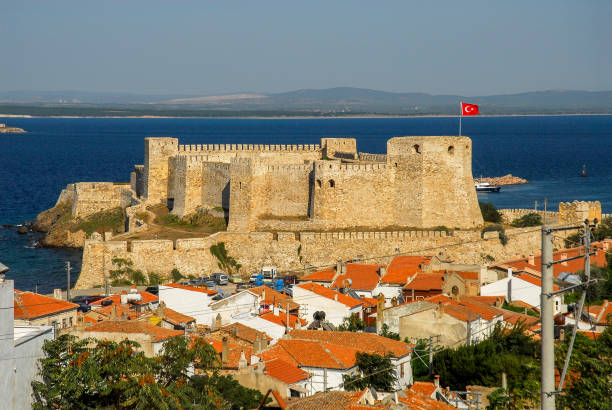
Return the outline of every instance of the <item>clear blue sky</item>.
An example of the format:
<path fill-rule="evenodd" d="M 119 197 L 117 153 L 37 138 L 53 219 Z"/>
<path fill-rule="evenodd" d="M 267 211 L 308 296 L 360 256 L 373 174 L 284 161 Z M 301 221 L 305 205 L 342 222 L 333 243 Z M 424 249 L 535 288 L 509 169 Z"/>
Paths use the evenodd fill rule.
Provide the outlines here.
<path fill-rule="evenodd" d="M 278 92 L 298 89 L 349 86 L 395 91 L 419 91 L 438 94 L 482 95 L 552 89 L 612 90 L 612 1 L 531 0 L 527 1 L 437 1 L 431 0 L 369 1 L 345 0 L 273 1 L 205 1 L 110 1 L 54 1 L 0 0 L 0 91 L 19 90 L 67 90 L 210 95 L 237 91 Z"/>

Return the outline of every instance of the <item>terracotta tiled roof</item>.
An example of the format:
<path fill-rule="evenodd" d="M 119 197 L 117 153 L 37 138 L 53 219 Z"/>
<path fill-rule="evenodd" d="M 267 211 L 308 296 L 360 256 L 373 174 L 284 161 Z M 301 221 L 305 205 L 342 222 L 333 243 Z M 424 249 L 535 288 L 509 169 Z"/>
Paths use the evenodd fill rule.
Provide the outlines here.
<path fill-rule="evenodd" d="M 432 258 L 427 256 L 410 256 L 402 255 L 400 256 L 395 256 L 389 265 L 386 273 L 381 280 L 382 283 L 399 284 L 403 285 L 407 283 L 408 278 L 414 276 L 415 273 L 422 272 L 420 265 L 428 265 Z"/>
<path fill-rule="evenodd" d="M 372 264 L 348 263 L 346 266 L 346 273 L 338 276 L 333 283 L 331 287 L 338 288 L 344 288 L 346 279 L 350 279 L 352 283 L 349 288 L 357 290 L 372 291 L 378 285 L 380 278 L 378 274 L 381 265 Z"/>
<path fill-rule="evenodd" d="M 184 332 L 179 330 L 172 330 L 153 325 L 143 321 L 122 321 L 106 320 L 84 328 L 85 331 L 90 332 L 121 333 L 126 334 L 126 338 L 129 338 L 128 334 L 146 334 L 152 336 L 152 341 L 155 342 L 162 341 L 174 337 L 184 335 Z"/>
<path fill-rule="evenodd" d="M 601 306 L 590 306 L 587 311 L 595 318 L 596 322 L 602 324 L 607 323 L 607 319 L 609 315 L 612 315 L 612 304 L 608 300 L 604 300 Z"/>
<path fill-rule="evenodd" d="M 253 354 L 253 348 L 249 346 L 244 346 L 234 343 L 228 342 L 228 349 L 229 357 L 227 361 L 221 364 L 225 368 L 238 368 L 240 358 L 243 352 L 248 365 L 251 363 L 251 357 Z M 220 361 L 222 356 L 223 341 L 216 338 L 206 338 L 207 342 L 209 342 L 219 356 Z"/>
<path fill-rule="evenodd" d="M 166 284 L 162 286 L 165 286 L 170 287 L 197 292 L 204 293 L 210 295 L 214 295 L 218 293 L 216 290 L 212 290 L 208 289 L 205 287 L 200 287 L 184 285 L 172 283 L 170 284 Z"/>
<path fill-rule="evenodd" d="M 398 394 L 398 400 L 402 403 L 408 405 L 408 409 L 421 410 L 456 410 L 456 408 L 450 405 L 425 396 L 419 393 L 414 392 L 410 390 L 407 390 Z"/>
<path fill-rule="evenodd" d="M 403 287 L 404 289 L 409 290 L 422 291 L 437 290 L 441 291 L 443 282 L 444 275 L 435 273 L 418 273 L 413 280 Z"/>
<path fill-rule="evenodd" d="M 258 335 L 261 340 L 263 335 L 267 335 L 263 332 L 257 330 L 237 322 L 232 324 L 228 325 L 222 327 L 221 330 L 225 332 L 233 335 L 237 338 L 244 340 L 251 343 L 254 343 Z"/>
<path fill-rule="evenodd" d="M 374 405 L 361 404 L 360 400 L 363 395 L 361 391 L 355 392 L 333 391 L 322 393 L 318 393 L 311 396 L 290 400 L 286 409 L 297 410 L 355 410 L 378 409 L 383 409 L 387 408 L 384 404 Z"/>
<path fill-rule="evenodd" d="M 141 295 L 141 300 L 139 301 L 129 302 L 132 304 L 138 304 L 136 305 L 146 304 L 158 301 L 158 296 L 145 291 L 140 291 L 136 293 Z M 102 301 L 112 301 L 114 305 L 121 305 L 121 294 L 117 294 L 103 298 L 89 304 L 93 307 L 102 306 Z M 124 291 L 122 294 L 129 294 Z"/>
<path fill-rule="evenodd" d="M 518 277 L 517 278 L 535 285 L 541 287 L 541 280 L 530 275 L 526 274 L 521 274 L 517 276 L 514 277 Z M 553 289 L 555 290 L 559 290 L 559 288 L 557 285 L 553 285 Z"/>
<path fill-rule="evenodd" d="M 163 309 L 164 320 L 174 325 L 185 324 L 195 322 L 195 318 L 191 317 L 192 316 L 185 315 L 167 307 Z"/>
<path fill-rule="evenodd" d="M 442 304 L 444 307 L 444 313 L 448 314 L 462 321 L 474 320 L 480 316 L 486 320 L 490 321 L 504 314 L 501 310 L 491 306 L 481 303 L 457 302 L 446 296 L 442 295 L 436 295 L 431 297 L 425 298 L 425 300 L 433 303 Z"/>
<path fill-rule="evenodd" d="M 297 285 L 299 287 L 329 299 L 334 300 L 347 306 L 351 308 L 356 307 L 363 304 L 363 302 L 359 300 L 353 298 L 349 296 L 336 291 L 325 287 L 315 283 L 305 283 Z"/>
<path fill-rule="evenodd" d="M 601 332 L 590 331 L 586 330 L 578 330 L 578 332 L 589 338 L 593 340 L 596 340 L 601 334 Z"/>
<path fill-rule="evenodd" d="M 279 325 L 286 328 L 287 322 L 287 313 L 280 313 L 276 316 L 272 311 L 268 311 L 259 315 L 259 317 L 266 320 Z M 304 320 L 299 318 L 295 315 L 289 314 L 289 328 L 294 329 L 299 319 L 299 321 L 301 326 L 304 326 L 308 323 Z"/>
<path fill-rule="evenodd" d="M 370 298 L 363 296 L 362 295 L 361 299 L 363 302 L 363 307 L 366 307 L 377 306 L 377 299 L 375 298 Z"/>
<path fill-rule="evenodd" d="M 265 290 L 265 298 L 262 299 L 262 303 L 271 305 L 273 304 L 280 305 L 284 310 L 289 302 L 289 310 L 299 309 L 300 305 L 293 301 L 291 297 L 283 293 L 277 291 L 266 286 L 257 286 L 259 287 L 249 288 L 248 291 L 256 294 L 262 298 Z"/>
<path fill-rule="evenodd" d="M 518 271 L 528 269 L 541 272 L 541 255 L 533 257 L 533 264 L 529 264 L 529 258 L 522 258 L 505 261 L 492 265 L 503 268 L 511 267 L 514 271 Z M 563 263 L 553 264 L 553 274 L 555 278 L 562 272 L 572 273 L 576 273 L 584 269 L 584 259 L 579 258 Z M 596 255 L 591 255 L 591 263 L 602 268 L 606 266 L 606 255 L 601 242 L 595 242 L 592 244 L 596 251 Z M 584 247 L 575 247 L 560 250 L 553 253 L 553 261 L 555 261 L 584 254 Z"/>
<path fill-rule="evenodd" d="M 504 309 L 500 309 L 503 313 L 503 319 L 504 321 L 513 325 L 521 322 L 530 325 L 534 324 L 540 320 L 536 317 Z"/>
<path fill-rule="evenodd" d="M 450 271 L 449 270 L 448 275 L 456 274 L 465 280 L 469 280 L 476 281 L 479 279 L 479 272 L 474 272 L 454 271 Z"/>
<path fill-rule="evenodd" d="M 355 357 L 357 350 L 346 347 L 337 346 L 313 340 L 280 339 L 273 347 L 259 354 L 260 357 L 265 361 L 278 358 L 301 367 L 309 367 L 339 369 L 347 369 L 355 366 Z"/>
<path fill-rule="evenodd" d="M 482 303 L 492 306 L 496 304 L 503 304 L 505 300 L 505 296 L 475 296 L 463 295 L 459 297 L 461 302 L 466 302 L 471 303 L 475 302 Z"/>
<path fill-rule="evenodd" d="M 14 318 L 22 320 L 31 320 L 41 317 L 53 315 L 72 310 L 76 310 L 80 305 L 69 302 L 45 296 L 31 292 L 23 292 L 15 289 L 14 294 Z"/>
<path fill-rule="evenodd" d="M 300 278 L 300 281 L 308 281 L 327 282 L 331 282 L 336 274 L 336 270 L 330 269 L 332 270 L 324 270 L 315 272 L 304 276 Z"/>
<path fill-rule="evenodd" d="M 265 362 L 265 369 L 264 373 L 281 381 L 289 385 L 309 378 L 310 377 L 309 373 L 301 369 L 296 366 L 281 359 L 273 359 Z"/>
<path fill-rule="evenodd" d="M 437 388 L 434 383 L 430 382 L 415 381 L 413 385 L 410 388 L 411 391 L 417 393 L 424 395 L 427 397 L 431 397 L 437 389 Z"/>
<path fill-rule="evenodd" d="M 116 313 L 116 318 L 120 319 L 124 317 L 129 320 L 137 319 L 143 315 L 143 313 L 138 312 L 132 309 L 131 310 L 129 305 L 114 304 L 107 306 L 102 306 L 91 310 L 85 315 L 97 318 L 101 320 L 106 320 L 110 318 L 115 311 Z"/>
<path fill-rule="evenodd" d="M 397 341 L 374 334 L 362 332 L 321 331 L 315 330 L 294 330 L 289 333 L 290 339 L 314 340 L 343 346 L 354 349 L 361 352 L 374 353 L 381 355 L 385 355 L 390 354 L 394 357 L 399 358 L 409 354 L 412 350 L 413 346 L 403 342 Z"/>

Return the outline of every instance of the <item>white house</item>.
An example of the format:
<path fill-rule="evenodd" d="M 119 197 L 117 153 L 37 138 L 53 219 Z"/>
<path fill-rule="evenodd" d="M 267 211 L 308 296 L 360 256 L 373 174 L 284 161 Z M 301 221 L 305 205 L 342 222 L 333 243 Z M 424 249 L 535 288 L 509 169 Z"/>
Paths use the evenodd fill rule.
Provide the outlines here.
<path fill-rule="evenodd" d="M 259 313 L 260 301 L 260 296 L 248 290 L 246 290 L 227 297 L 218 301 L 212 302 L 210 306 L 213 314 L 213 320 L 217 320 L 219 316 L 221 319 L 221 325 L 227 325 L 236 322 L 246 314 L 253 312 Z"/>
<path fill-rule="evenodd" d="M 209 306 L 213 301 L 212 297 L 218 292 L 204 288 L 176 284 L 159 285 L 159 303 L 164 302 L 167 307 L 182 314 L 190 316 L 196 319 L 196 323 L 212 326 L 214 317 L 212 308 Z"/>
<path fill-rule="evenodd" d="M 314 320 L 314 312 L 321 311 L 325 312 L 325 319 L 334 325 L 339 326 L 345 317 L 352 315 L 357 315 L 362 318 L 362 310 L 363 302 L 341 293 L 314 283 L 306 283 L 293 286 L 293 300 L 300 305 L 300 316 L 305 319 L 310 323 Z"/>
<path fill-rule="evenodd" d="M 32 394 L 31 382 L 38 378 L 38 359 L 43 358 L 44 354 L 42 348 L 45 341 L 54 339 L 54 326 L 42 325 L 15 325 L 14 320 L 14 281 L 0 278 L 0 332 L 2 336 L 0 340 L 0 395 L 2 402 L 2 408 L 13 409 L 24 409 L 31 408 Z"/>
<path fill-rule="evenodd" d="M 480 287 L 480 296 L 504 296 L 509 303 L 513 301 L 521 301 L 535 307 L 539 308 L 540 304 L 541 290 L 541 280 L 527 274 L 523 273 L 517 276 L 514 276 L 511 269 L 508 269 L 507 277 L 486 285 Z M 566 311 L 566 306 L 562 304 L 562 298 L 560 294 L 553 297 L 554 305 L 554 314 L 560 313 Z M 560 289 L 555 284 L 554 291 Z"/>

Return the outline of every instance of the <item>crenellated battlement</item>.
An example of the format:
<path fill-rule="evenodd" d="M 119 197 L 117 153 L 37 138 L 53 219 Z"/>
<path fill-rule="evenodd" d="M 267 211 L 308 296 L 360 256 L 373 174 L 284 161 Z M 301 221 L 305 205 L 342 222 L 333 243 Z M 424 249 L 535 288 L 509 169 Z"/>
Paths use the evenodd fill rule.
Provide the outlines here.
<path fill-rule="evenodd" d="M 268 172 L 292 172 L 296 171 L 303 172 L 312 170 L 312 164 L 273 164 L 271 165 L 267 165 L 266 168 Z"/>
<path fill-rule="evenodd" d="M 327 240 L 352 240 L 359 239 L 370 240 L 375 239 L 386 240 L 397 239 L 420 238 L 436 238 L 453 236 L 452 233 L 446 231 L 432 230 L 409 230 L 405 231 L 397 231 L 365 232 L 345 232 L 341 231 L 337 232 L 300 232 L 299 237 L 300 241 Z"/>
<path fill-rule="evenodd" d="M 242 152 L 317 152 L 321 151 L 321 146 L 317 144 L 299 145 L 287 145 L 283 144 L 279 145 L 259 144 L 193 144 L 191 145 L 178 145 L 178 152 L 187 154 L 196 153 Z"/>
<path fill-rule="evenodd" d="M 387 156 L 386 154 L 382 154 L 364 153 L 359 152 L 358 154 L 358 158 L 360 161 L 379 162 L 386 162 L 387 160 Z"/>
<path fill-rule="evenodd" d="M 333 161 L 317 161 L 315 166 L 316 172 L 342 171 L 348 171 L 355 172 L 364 171 L 368 172 L 375 171 L 383 171 L 387 169 L 386 163 L 371 164 L 355 163 L 344 163 Z"/>

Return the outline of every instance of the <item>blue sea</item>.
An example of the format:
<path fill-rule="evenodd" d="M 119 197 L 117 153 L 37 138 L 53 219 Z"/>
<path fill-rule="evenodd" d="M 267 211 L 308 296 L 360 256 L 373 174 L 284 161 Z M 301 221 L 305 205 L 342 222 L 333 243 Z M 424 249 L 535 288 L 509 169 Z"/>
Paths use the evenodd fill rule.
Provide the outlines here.
<path fill-rule="evenodd" d="M 387 139 L 396 136 L 423 135 L 456 135 L 458 131 L 458 118 L 429 118 L 315 119 L 107 119 L 81 118 L 0 118 L 0 123 L 27 129 L 27 134 L 0 134 L 0 224 L 18 224 L 34 219 L 38 213 L 54 205 L 61 190 L 68 183 L 80 181 L 128 181 L 133 165 L 143 163 L 143 138 L 147 136 L 177 136 L 185 144 L 214 143 L 310 144 L 318 143 L 321 137 L 356 137 L 361 152 L 385 153 Z M 533 208 L 536 200 L 540 210 L 546 197 L 549 210 L 557 209 L 559 201 L 600 200 L 605 213 L 612 213 L 612 116 L 531 116 L 527 117 L 471 117 L 463 119 L 463 134 L 473 138 L 473 172 L 475 176 L 501 176 L 509 173 L 528 179 L 531 184 L 504 188 L 500 194 L 481 194 L 479 199 L 503 208 Z M 16 288 L 49 293 L 55 288 L 66 288 L 65 262 L 70 260 L 74 268 L 71 281 L 76 281 L 82 252 L 62 249 L 36 249 L 33 244 L 39 239 L 36 234 L 20 235 L 12 228 L 0 228 L 0 262 L 10 267 L 8 277 L 16 280 Z M 588 174 L 587 179 L 579 176 L 584 163 Z"/>

